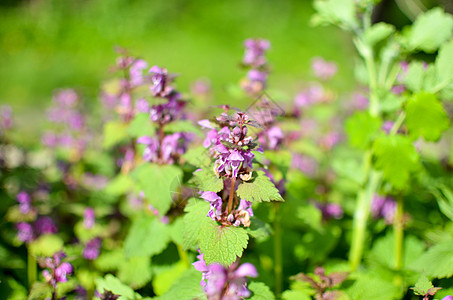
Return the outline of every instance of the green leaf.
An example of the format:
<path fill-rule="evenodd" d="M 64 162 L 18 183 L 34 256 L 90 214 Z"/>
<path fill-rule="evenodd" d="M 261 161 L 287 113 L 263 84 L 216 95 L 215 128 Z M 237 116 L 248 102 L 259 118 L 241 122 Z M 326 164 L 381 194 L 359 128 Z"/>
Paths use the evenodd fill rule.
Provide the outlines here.
<path fill-rule="evenodd" d="M 47 299 L 47 297 L 51 297 L 52 290 L 49 284 L 41 282 L 34 282 L 32 286 L 31 285 L 30 293 L 28 297 L 29 300 L 36 300 Z"/>
<path fill-rule="evenodd" d="M 124 249 L 126 258 L 137 256 L 150 256 L 161 253 L 167 246 L 170 240 L 170 228 L 153 216 L 143 216 L 134 221 L 129 231 L 124 243 Z"/>
<path fill-rule="evenodd" d="M 453 17 L 447 13 L 444 12 L 442 8 L 436 7 L 426 12 L 417 18 L 412 26 L 408 36 L 409 49 L 418 49 L 430 53 L 434 52 L 446 41 L 451 37 L 453 30 Z"/>
<path fill-rule="evenodd" d="M 426 141 L 437 141 L 445 130 L 449 128 L 449 119 L 442 105 L 436 96 L 437 95 L 421 92 L 412 96 L 407 103 L 405 111 L 406 111 L 406 124 L 410 135 L 415 139 L 422 135 Z"/>
<path fill-rule="evenodd" d="M 290 167 L 292 158 L 292 154 L 288 151 L 284 150 L 280 150 L 278 151 L 266 151 L 264 156 L 275 166 L 280 170 L 285 177 Z"/>
<path fill-rule="evenodd" d="M 374 165 L 376 169 L 383 171 L 383 178 L 390 183 L 397 189 L 401 189 L 405 187 L 409 179 L 410 173 L 416 169 L 417 169 L 418 165 L 419 156 L 412 143 L 411 140 L 405 137 L 396 135 L 382 135 L 376 139 L 373 144 L 373 153 L 375 157 Z"/>
<path fill-rule="evenodd" d="M 409 64 L 407 72 L 404 76 L 403 79 L 404 83 L 409 90 L 416 92 L 420 91 L 422 89 L 423 85 L 425 71 L 423 62 L 418 61 L 414 61 Z"/>
<path fill-rule="evenodd" d="M 318 0 L 314 2 L 314 7 L 317 12 L 312 21 L 315 25 L 319 25 L 330 24 L 338 25 L 349 30 L 357 27 L 356 11 L 355 4 L 355 0 Z"/>
<path fill-rule="evenodd" d="M 432 192 L 436 199 L 440 209 L 443 214 L 453 221 L 453 193 L 450 188 L 444 185 L 438 185 L 440 186 L 433 187 L 429 186 Z"/>
<path fill-rule="evenodd" d="M 152 206 L 158 210 L 161 215 L 166 214 L 171 207 L 173 194 L 175 194 L 177 189 L 180 185 L 182 180 L 182 171 L 178 167 L 171 165 L 160 165 L 149 163 L 144 163 L 135 169 L 131 176 L 137 183 L 140 189 L 144 191 L 146 198 Z"/>
<path fill-rule="evenodd" d="M 102 294 L 105 291 L 109 291 L 116 295 L 118 295 L 121 297 L 117 300 L 132 300 L 142 298 L 137 294 L 136 294 L 132 288 L 123 283 L 117 278 L 111 274 L 107 274 L 104 278 L 97 278 L 96 283 L 97 291 Z"/>
<path fill-rule="evenodd" d="M 348 137 L 349 141 L 351 145 L 360 149 L 365 149 L 372 139 L 376 136 L 380 129 L 382 124 L 380 119 L 376 117 L 371 116 L 368 112 L 357 112 L 346 121 L 346 130 Z"/>
<path fill-rule="evenodd" d="M 252 292 L 252 296 L 248 299 L 253 300 L 272 300 L 276 298 L 268 286 L 261 282 L 252 282 L 246 287 Z"/>
<path fill-rule="evenodd" d="M 417 295 L 423 296 L 427 294 L 430 289 L 434 287 L 432 283 L 425 274 L 422 274 L 419 278 L 415 285 L 415 287 L 411 288 L 414 290 L 414 294 Z"/>
<path fill-rule="evenodd" d="M 117 249 L 109 252 L 104 252 L 104 250 L 94 262 L 94 264 L 98 270 L 105 272 L 117 270 L 119 267 L 123 262 L 125 260 L 123 251 L 121 249 Z"/>
<path fill-rule="evenodd" d="M 266 241 L 271 234 L 272 233 L 272 229 L 270 225 L 255 217 L 251 217 L 251 223 L 250 227 L 246 228 L 247 233 L 252 237 L 256 239 L 258 242 L 262 242 Z"/>
<path fill-rule="evenodd" d="M 149 257 L 145 256 L 139 257 L 133 257 L 129 259 L 124 261 L 121 265 L 118 270 L 118 278 L 123 282 L 135 289 L 141 288 L 147 284 L 150 281 L 152 276 L 151 267 L 151 262 Z"/>
<path fill-rule="evenodd" d="M 435 67 L 437 75 L 437 81 L 436 90 L 444 87 L 453 82 L 453 62 L 451 58 L 453 57 L 453 39 L 447 43 L 443 44 L 440 49 L 437 57 L 435 63 Z"/>
<path fill-rule="evenodd" d="M 143 113 L 138 113 L 130 123 L 128 128 L 128 132 L 129 136 L 136 138 L 143 136 L 153 136 L 155 133 L 155 128 L 153 124 L 150 120 L 149 114 Z"/>
<path fill-rule="evenodd" d="M 222 179 L 217 177 L 214 172 L 213 170 L 213 166 L 211 164 L 211 166 L 198 170 L 193 173 L 194 175 L 192 182 L 193 182 L 197 185 L 200 190 L 205 191 L 212 191 L 217 193 L 218 192 L 222 190 L 224 186 L 223 181 Z"/>
<path fill-rule="evenodd" d="M 157 266 L 153 268 L 153 272 L 154 276 L 152 283 L 154 292 L 158 295 L 161 295 L 168 291 L 175 281 L 176 282 L 179 278 L 188 268 L 187 263 L 180 261 L 170 266 Z"/>
<path fill-rule="evenodd" d="M 184 236 L 183 232 L 185 227 L 183 218 L 177 218 L 170 226 L 170 233 L 171 239 L 175 244 L 179 245 L 183 245 Z"/>
<path fill-rule="evenodd" d="M 202 136 L 202 133 L 199 127 L 194 125 L 191 120 L 177 120 L 165 125 L 164 130 L 167 133 L 185 132 L 188 133 L 195 133 L 199 136 Z"/>
<path fill-rule="evenodd" d="M 399 292 L 398 288 L 391 282 L 389 282 L 380 278 L 375 274 L 360 274 L 355 282 L 347 291 L 348 295 L 350 296 L 351 300 L 360 300 L 364 299 L 371 300 L 384 300 L 395 299 Z"/>
<path fill-rule="evenodd" d="M 198 243 L 199 237 L 199 233 L 205 229 L 203 228 L 209 225 L 210 219 L 207 215 L 210 208 L 208 203 L 205 201 L 198 200 L 192 197 L 185 208 L 186 215 L 184 216 L 183 239 L 183 247 L 185 250 L 194 248 L 196 249 Z"/>
<path fill-rule="evenodd" d="M 273 184 L 263 171 L 254 171 L 252 177 L 250 181 L 242 182 L 238 185 L 237 194 L 241 199 L 254 202 L 259 202 L 266 201 L 264 202 L 275 201 L 284 201 L 275 185 Z"/>
<path fill-rule="evenodd" d="M 200 285 L 201 278 L 202 274 L 194 269 L 195 268 L 191 268 L 186 271 L 176 280 L 174 282 L 170 289 L 166 293 L 156 299 L 159 300 L 172 300 L 176 299 L 181 300 L 192 300 L 196 299 L 198 300 L 202 300 L 206 299 L 205 294 Z"/>
<path fill-rule="evenodd" d="M 204 259 L 207 265 L 216 262 L 228 266 L 236 261 L 237 257 L 241 257 L 243 251 L 247 246 L 249 237 L 245 229 L 240 227 L 228 226 L 220 226 L 211 219 L 208 225 L 203 227 L 199 235 L 199 246 L 200 250 L 204 255 Z"/>
<path fill-rule="evenodd" d="M 120 121 L 110 121 L 104 125 L 104 131 L 103 135 L 104 139 L 103 142 L 103 147 L 104 149 L 108 149 L 121 142 L 125 139 L 127 138 L 128 134 L 127 129 L 127 125 Z"/>
<path fill-rule="evenodd" d="M 182 159 L 186 161 L 190 164 L 196 167 L 204 168 L 209 166 L 211 163 L 211 159 L 209 154 L 209 150 L 202 146 L 197 146 L 199 147 L 189 148 L 187 152 L 182 155 Z"/>
<path fill-rule="evenodd" d="M 92 228 L 88 229 L 84 226 L 83 221 L 80 221 L 75 224 L 74 228 L 74 232 L 77 237 L 80 241 L 85 243 L 92 239 L 102 235 L 104 228 L 99 225 L 100 224 L 95 224 Z"/>
<path fill-rule="evenodd" d="M 367 44 L 372 46 L 385 39 L 389 37 L 395 30 L 394 26 L 383 22 L 382 22 L 375 24 L 367 29 L 365 32 L 365 40 Z"/>
<path fill-rule="evenodd" d="M 38 256 L 51 256 L 55 253 L 63 249 L 64 242 L 59 236 L 47 234 L 41 236 L 35 240 L 29 243 L 29 250 L 33 255 Z"/>
<path fill-rule="evenodd" d="M 114 196 L 118 196 L 126 194 L 126 193 L 132 189 L 134 183 L 132 179 L 124 174 L 118 174 L 115 178 L 110 181 L 104 189 L 103 191 Z"/>
<path fill-rule="evenodd" d="M 437 278 L 444 278 L 453 276 L 453 241 L 450 241 L 437 244 L 432 247 L 412 263 L 411 268 L 417 271 L 423 271 L 426 275 Z"/>

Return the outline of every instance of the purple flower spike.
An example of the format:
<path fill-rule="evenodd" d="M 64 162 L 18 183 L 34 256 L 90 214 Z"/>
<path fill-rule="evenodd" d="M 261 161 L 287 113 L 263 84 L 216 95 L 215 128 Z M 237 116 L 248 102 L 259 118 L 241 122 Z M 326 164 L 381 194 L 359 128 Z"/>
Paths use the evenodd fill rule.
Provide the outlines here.
<path fill-rule="evenodd" d="M 22 214 L 26 214 L 30 212 L 31 208 L 31 199 L 29 195 L 26 192 L 22 191 L 17 196 L 17 200 L 19 203 L 19 207 Z"/>
<path fill-rule="evenodd" d="M 102 240 L 98 237 L 89 241 L 83 251 L 83 257 L 88 260 L 94 260 L 99 256 L 101 244 L 102 244 Z"/>
<path fill-rule="evenodd" d="M 33 226 L 30 224 L 29 223 L 21 222 L 22 223 L 17 223 L 15 226 L 18 231 L 17 233 L 17 237 L 20 241 L 25 242 L 29 242 L 33 240 L 34 238 L 34 233 Z"/>
<path fill-rule="evenodd" d="M 168 81 L 169 81 L 167 69 L 163 68 L 162 69 L 157 66 L 153 66 L 149 71 L 151 75 L 151 85 L 150 89 L 153 95 L 154 96 L 161 97 L 165 97 L 169 95 L 172 91 L 171 87 L 167 86 Z"/>
<path fill-rule="evenodd" d="M 149 113 L 150 108 L 149 105 L 148 101 L 145 99 L 141 98 L 137 100 L 135 104 L 135 110 L 140 113 Z"/>
<path fill-rule="evenodd" d="M 254 67 L 260 67 L 266 64 L 266 59 L 264 55 L 266 50 L 270 48 L 270 41 L 263 39 L 248 39 L 244 42 L 245 50 L 245 54 L 243 60 L 243 64 Z"/>
<path fill-rule="evenodd" d="M 35 227 L 36 233 L 40 235 L 49 234 L 53 234 L 58 232 L 58 228 L 57 227 L 51 218 L 47 216 L 43 216 L 38 218 L 34 225 Z"/>
<path fill-rule="evenodd" d="M 67 256 L 62 252 L 57 252 L 52 257 L 48 257 L 43 260 L 39 262 L 41 267 L 46 268 L 42 273 L 47 283 L 51 284 L 54 290 L 59 282 L 66 282 L 69 275 L 73 273 L 73 268 L 71 264 L 67 262 L 61 262 Z"/>
<path fill-rule="evenodd" d="M 93 208 L 89 207 L 87 207 L 84 212 L 84 217 L 83 224 L 86 229 L 90 229 L 94 227 L 95 223 L 95 213 Z"/>

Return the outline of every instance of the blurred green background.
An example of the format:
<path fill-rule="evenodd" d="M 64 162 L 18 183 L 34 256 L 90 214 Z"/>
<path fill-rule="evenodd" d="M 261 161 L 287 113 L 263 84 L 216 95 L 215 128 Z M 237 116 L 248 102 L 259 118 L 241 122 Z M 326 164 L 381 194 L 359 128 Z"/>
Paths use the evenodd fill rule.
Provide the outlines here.
<path fill-rule="evenodd" d="M 114 64 L 117 55 L 114 51 L 115 46 L 125 47 L 133 54 L 144 58 L 152 65 L 166 66 L 170 72 L 181 74 L 177 81 L 179 90 L 187 93 L 191 82 L 201 77 L 209 77 L 215 90 L 215 103 L 229 103 L 225 88 L 228 84 L 237 83 L 245 72 L 238 67 L 243 55 L 243 41 L 250 37 L 260 37 L 269 39 L 273 45 L 268 55 L 272 70 L 269 87 L 287 91 L 290 96 L 307 81 L 313 78 L 310 69 L 310 60 L 316 55 L 339 63 L 340 72 L 335 82 L 340 90 L 353 88 L 352 70 L 355 54 L 349 38 L 337 28 L 313 28 L 308 24 L 313 11 L 311 0 L 272 1 L 268 0 L 239 0 L 219 1 L 199 0 L 195 1 L 181 0 L 152 1 L 148 0 L 0 0 L 0 103 L 10 103 L 15 111 L 42 111 L 51 99 L 52 91 L 58 88 L 74 87 L 83 94 L 88 101 L 96 101 L 101 81 L 110 76 L 108 68 Z M 393 1 L 385 1 L 380 13 L 384 18 L 389 10 L 393 13 L 393 19 L 402 26 L 410 20 L 399 10 Z M 430 6 L 443 2 L 432 0 Z"/>

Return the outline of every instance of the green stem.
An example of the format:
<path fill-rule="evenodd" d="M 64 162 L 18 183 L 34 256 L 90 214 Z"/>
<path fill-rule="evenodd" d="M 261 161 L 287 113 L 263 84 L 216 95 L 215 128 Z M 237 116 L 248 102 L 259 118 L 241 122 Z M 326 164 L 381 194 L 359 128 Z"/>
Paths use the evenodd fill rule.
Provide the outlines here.
<path fill-rule="evenodd" d="M 37 277 L 37 265 L 36 258 L 31 254 L 29 249 L 27 248 L 28 259 L 27 264 L 27 271 L 29 288 L 31 288 L 32 284 L 36 281 Z"/>
<path fill-rule="evenodd" d="M 353 235 L 349 260 L 352 271 L 355 271 L 360 264 L 362 258 L 364 246 L 364 242 L 366 237 L 366 227 L 371 205 L 371 202 L 380 184 L 381 174 L 373 170 L 369 172 L 370 174 L 368 182 L 366 186 L 363 190 L 359 192 L 357 201 L 358 201 L 357 207 L 354 215 L 353 228 Z"/>
<path fill-rule="evenodd" d="M 282 291 L 282 273 L 283 269 L 282 264 L 282 252 L 281 237 L 281 233 L 280 216 L 278 212 L 280 203 L 276 202 L 273 206 L 274 210 L 274 260 L 275 258 L 274 265 L 275 287 L 275 294 L 277 299 L 279 299 Z"/>
<path fill-rule="evenodd" d="M 403 288 L 403 279 L 400 273 L 403 266 L 403 255 L 404 233 L 404 223 L 403 218 L 404 212 L 403 203 L 403 199 L 400 195 L 396 200 L 396 209 L 393 226 L 394 230 L 394 251 L 395 255 L 394 268 L 397 273 L 395 277 L 395 283 L 398 287 Z"/>
<path fill-rule="evenodd" d="M 187 252 L 184 251 L 182 246 L 178 244 L 177 247 L 178 253 L 180 257 L 181 260 L 185 265 L 190 266 L 190 263 L 188 257 Z"/>

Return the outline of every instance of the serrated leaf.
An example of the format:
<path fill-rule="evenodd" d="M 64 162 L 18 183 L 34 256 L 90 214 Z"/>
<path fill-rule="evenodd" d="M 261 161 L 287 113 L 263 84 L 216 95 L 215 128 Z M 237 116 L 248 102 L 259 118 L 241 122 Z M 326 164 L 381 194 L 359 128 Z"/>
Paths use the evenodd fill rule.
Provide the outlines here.
<path fill-rule="evenodd" d="M 124 261 L 121 265 L 118 270 L 118 278 L 123 282 L 135 289 L 141 288 L 142 287 L 151 280 L 152 275 L 151 268 L 150 264 L 151 264 L 150 258 L 146 256 L 142 256 L 140 257 L 133 257 Z"/>
<path fill-rule="evenodd" d="M 430 289 L 434 287 L 432 283 L 425 274 L 422 274 L 419 278 L 415 285 L 415 287 L 411 288 L 414 290 L 414 294 L 423 296 L 427 294 Z"/>
<path fill-rule="evenodd" d="M 264 202 L 275 201 L 284 201 L 275 185 L 269 179 L 264 172 L 259 170 L 254 172 L 250 181 L 240 183 L 237 189 L 237 195 L 242 199 L 249 201 L 255 202 L 259 202 L 266 201 Z"/>
<path fill-rule="evenodd" d="M 181 300 L 192 300 L 196 299 L 198 300 L 202 300 L 206 299 L 206 296 L 200 285 L 201 279 L 201 272 L 196 271 L 195 269 L 191 268 L 183 273 L 174 283 L 171 287 L 166 293 L 156 299 L 159 300 L 172 300 L 176 299 Z"/>
<path fill-rule="evenodd" d="M 60 237 L 56 235 L 52 235 L 48 234 L 49 235 L 43 235 L 33 241 L 29 243 L 29 250 L 33 255 L 38 256 L 51 256 L 55 253 L 63 249 L 64 242 Z"/>
<path fill-rule="evenodd" d="M 332 24 L 339 25 L 347 29 L 352 29 L 357 27 L 357 23 L 355 7 L 355 0 L 318 0 L 314 2 L 314 7 L 317 12 L 317 14 L 312 21 L 316 25 Z"/>
<path fill-rule="evenodd" d="M 199 246 L 200 250 L 204 255 L 204 259 L 207 265 L 216 262 L 228 266 L 236 261 L 237 257 L 241 257 L 243 251 L 247 246 L 249 237 L 245 229 L 240 227 L 228 226 L 220 226 L 211 219 L 208 225 L 204 226 L 199 234 Z"/>
<path fill-rule="evenodd" d="M 127 125 L 120 121 L 110 121 L 104 125 L 103 140 L 103 147 L 104 149 L 108 149 L 121 142 L 125 139 L 127 138 L 128 134 L 127 129 Z"/>
<path fill-rule="evenodd" d="M 368 112 L 357 112 L 346 121 L 346 130 L 348 137 L 349 141 L 351 145 L 360 149 L 365 149 L 371 140 L 376 136 L 379 131 L 381 127 L 381 121 L 379 118 L 371 116 Z"/>
<path fill-rule="evenodd" d="M 216 193 L 222 190 L 223 190 L 224 186 L 222 178 L 218 178 L 215 174 L 213 170 L 212 166 L 211 166 L 200 170 L 198 170 L 194 172 L 194 176 L 192 180 L 198 187 L 201 191 L 211 191 Z"/>
<path fill-rule="evenodd" d="M 434 52 L 446 41 L 451 37 L 453 30 L 453 17 L 447 13 L 444 12 L 442 8 L 436 7 L 426 12 L 418 17 L 413 24 L 408 36 L 408 44 L 411 49 L 418 49 L 430 53 Z"/>
<path fill-rule="evenodd" d="M 205 226 L 209 225 L 210 220 L 207 216 L 208 212 L 210 208 L 208 203 L 205 201 L 203 201 L 192 198 L 189 202 L 185 208 L 186 215 L 184 216 L 183 239 L 183 247 L 185 250 L 197 247 L 199 234 L 204 228 Z"/>
<path fill-rule="evenodd" d="M 129 231 L 124 243 L 124 250 L 126 258 L 138 256 L 152 256 L 161 253 L 167 246 L 170 240 L 170 228 L 153 216 L 143 216 L 134 221 Z"/>
<path fill-rule="evenodd" d="M 382 22 L 375 24 L 367 29 L 364 36 L 367 44 L 372 46 L 385 39 L 389 37 L 395 30 L 394 26 L 391 25 L 383 22 Z"/>
<path fill-rule="evenodd" d="M 190 133 L 194 133 L 198 135 L 198 136 L 202 136 L 202 133 L 199 127 L 194 125 L 190 120 L 178 120 L 172 122 L 168 124 L 164 127 L 164 131 L 170 133 L 183 132 Z"/>
<path fill-rule="evenodd" d="M 432 246 L 428 251 L 423 254 L 416 260 L 412 263 L 411 268 L 418 271 L 423 271 L 426 275 L 437 278 L 444 278 L 453 276 L 453 241 L 449 241 Z"/>
<path fill-rule="evenodd" d="M 149 163 L 144 163 L 135 169 L 131 175 L 138 185 L 145 193 L 146 198 L 152 206 L 158 210 L 161 215 L 166 214 L 171 206 L 172 202 L 172 197 L 176 192 L 182 181 L 182 171 L 178 167 L 171 165 L 160 165 Z"/>
<path fill-rule="evenodd" d="M 384 300 L 395 299 L 399 292 L 398 288 L 391 282 L 386 281 L 380 278 L 374 274 L 365 274 L 358 277 L 354 284 L 346 291 L 352 300 L 360 300 L 364 299 L 371 300 Z"/>
<path fill-rule="evenodd" d="M 211 159 L 209 154 L 209 150 L 202 146 L 197 146 L 199 147 L 190 148 L 182 155 L 182 159 L 195 167 L 204 168 L 209 166 L 211 162 Z"/>
<path fill-rule="evenodd" d="M 440 49 L 437 57 L 435 63 L 435 67 L 437 75 L 437 81 L 436 88 L 437 90 L 441 88 L 445 87 L 453 81 L 453 62 L 451 58 L 453 55 L 453 39 L 447 43 L 443 44 Z"/>
<path fill-rule="evenodd" d="M 411 140 L 405 137 L 396 135 L 382 135 L 376 139 L 373 144 L 373 153 L 375 157 L 374 165 L 376 169 L 383 171 L 383 177 L 386 181 L 391 183 L 395 188 L 400 189 L 404 188 L 409 179 L 410 173 L 418 167 L 419 156 L 412 143 Z"/>
<path fill-rule="evenodd" d="M 428 141 L 437 141 L 445 130 L 449 128 L 449 119 L 442 105 L 436 95 L 423 92 L 421 92 L 412 96 L 407 103 L 405 110 L 406 112 L 406 124 L 410 135 L 415 139 L 421 136 Z"/>
<path fill-rule="evenodd" d="M 130 137 L 139 138 L 137 137 L 146 136 L 153 136 L 155 133 L 155 128 L 153 124 L 150 120 L 149 114 L 143 113 L 139 113 L 137 114 L 136 114 L 133 120 L 129 123 L 128 130 L 127 130 Z"/>
<path fill-rule="evenodd" d="M 46 299 L 51 296 L 52 290 L 50 286 L 46 283 L 40 282 L 34 282 L 30 289 L 30 294 L 29 292 L 28 299 L 31 300 L 37 300 Z"/>
<path fill-rule="evenodd" d="M 261 282 L 252 282 L 246 287 L 252 292 L 252 296 L 248 299 L 253 300 L 271 300 L 275 299 L 275 296 L 267 285 Z"/>
<path fill-rule="evenodd" d="M 109 291 L 116 295 L 120 296 L 117 300 L 129 300 L 140 299 L 139 295 L 135 293 L 133 289 L 123 283 L 117 278 L 111 274 L 107 274 L 104 278 L 98 278 L 96 281 L 96 288 L 98 292 L 102 294 L 105 291 Z"/>

